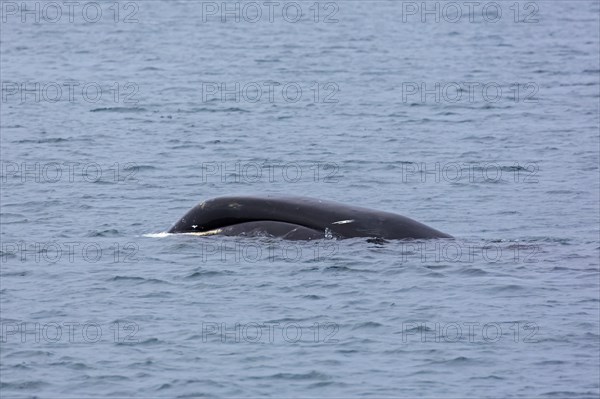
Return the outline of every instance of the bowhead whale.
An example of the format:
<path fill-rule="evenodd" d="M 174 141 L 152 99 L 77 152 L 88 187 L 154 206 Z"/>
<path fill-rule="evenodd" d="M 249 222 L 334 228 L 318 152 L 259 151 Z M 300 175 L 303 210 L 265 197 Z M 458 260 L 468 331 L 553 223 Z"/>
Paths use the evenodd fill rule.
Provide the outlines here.
<path fill-rule="evenodd" d="M 275 197 L 229 196 L 208 200 L 195 206 L 170 228 L 169 233 L 189 233 L 198 235 L 253 236 L 274 236 L 290 240 L 308 240 L 328 238 L 341 238 L 363 237 L 387 239 L 416 239 L 451 238 L 451 236 L 404 216 L 336 202 L 304 197 Z"/>

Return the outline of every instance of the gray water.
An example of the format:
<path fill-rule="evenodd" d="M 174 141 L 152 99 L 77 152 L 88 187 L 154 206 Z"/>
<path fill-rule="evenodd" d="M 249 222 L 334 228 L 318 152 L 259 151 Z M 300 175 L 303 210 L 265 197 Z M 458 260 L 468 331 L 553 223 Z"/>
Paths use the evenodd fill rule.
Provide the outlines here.
<path fill-rule="evenodd" d="M 599 2 L 593 1 L 482 2 L 471 11 L 464 2 L 427 2 L 425 13 L 421 2 L 359 1 L 330 2 L 232 3 L 222 17 L 222 2 L 82 2 L 71 10 L 64 3 L 2 2 L 1 39 L 1 315 L 0 392 L 3 397 L 594 397 L 600 396 L 599 235 Z M 310 196 L 404 214 L 454 236 L 456 240 L 369 242 L 363 239 L 286 242 L 273 238 L 205 238 L 163 233 L 199 200 L 234 194 L 281 194 Z"/>

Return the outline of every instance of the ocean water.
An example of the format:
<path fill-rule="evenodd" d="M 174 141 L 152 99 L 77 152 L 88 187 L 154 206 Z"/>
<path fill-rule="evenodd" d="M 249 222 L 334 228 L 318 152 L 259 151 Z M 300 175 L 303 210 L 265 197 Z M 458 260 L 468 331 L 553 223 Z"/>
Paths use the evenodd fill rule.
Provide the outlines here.
<path fill-rule="evenodd" d="M 0 393 L 2 397 L 513 397 L 598 397 L 600 393 L 599 24 L 600 6 L 597 1 L 463 2 L 360 1 L 255 3 L 183 1 L 89 2 L 1 2 L 1 136 Z M 404 214 L 454 236 L 456 240 L 369 242 L 362 239 L 285 242 L 276 238 L 203 238 L 163 233 L 199 200 L 235 194 L 278 194 L 310 196 Z"/>

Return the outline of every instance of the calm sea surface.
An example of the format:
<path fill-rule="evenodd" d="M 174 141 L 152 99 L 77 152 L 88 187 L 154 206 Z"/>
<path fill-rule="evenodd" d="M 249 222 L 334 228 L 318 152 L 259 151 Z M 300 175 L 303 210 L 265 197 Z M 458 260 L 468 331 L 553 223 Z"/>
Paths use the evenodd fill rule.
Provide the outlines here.
<path fill-rule="evenodd" d="M 599 3 L 595 1 L 402 2 L 387 1 L 287 2 L 13 2 L 1 2 L 1 133 L 0 396 L 5 397 L 445 397 L 596 397 L 600 396 L 599 148 Z M 171 224 L 199 201 L 222 195 L 278 194 L 310 196 L 404 214 L 454 236 L 457 240 L 369 242 L 363 239 L 287 242 L 272 238 L 205 238 L 164 234 Z"/>

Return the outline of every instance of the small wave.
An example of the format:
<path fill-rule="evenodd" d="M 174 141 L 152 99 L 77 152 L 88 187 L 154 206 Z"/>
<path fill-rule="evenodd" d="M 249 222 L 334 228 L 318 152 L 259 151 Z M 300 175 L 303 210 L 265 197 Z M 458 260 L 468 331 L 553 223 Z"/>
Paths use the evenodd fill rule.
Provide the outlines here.
<path fill-rule="evenodd" d="M 184 278 L 189 279 L 196 279 L 200 278 L 217 276 L 234 274 L 235 273 L 230 271 L 224 270 L 219 271 L 207 270 L 198 270 L 189 275 Z"/>
<path fill-rule="evenodd" d="M 486 271 L 475 267 L 471 268 L 466 268 L 462 270 L 459 271 L 459 274 L 470 276 L 484 276 L 490 274 Z"/>
<path fill-rule="evenodd" d="M 509 291 L 507 292 L 521 291 L 525 289 L 525 287 L 521 285 L 515 284 L 509 284 L 494 289 L 499 292 L 504 292 Z"/>
<path fill-rule="evenodd" d="M 199 108 L 195 108 L 190 111 L 187 112 L 190 113 L 199 113 L 206 112 L 210 113 L 225 112 L 238 112 L 247 113 L 251 112 L 247 110 L 242 108 L 237 107 L 219 108 L 213 108 L 201 107 Z"/>
<path fill-rule="evenodd" d="M 336 265 L 332 266 L 329 266 L 324 269 L 326 271 L 351 271 L 352 269 L 346 266 L 341 266 Z"/>
<path fill-rule="evenodd" d="M 534 363 L 534 364 L 539 366 L 552 365 L 562 365 L 566 363 L 568 363 L 567 362 L 560 360 L 545 360 L 543 361 L 542 361 Z"/>
<path fill-rule="evenodd" d="M 585 393 L 578 392 L 572 391 L 552 391 L 544 393 L 541 396 L 547 397 L 566 398 L 582 397 L 585 396 L 597 398 L 597 392 L 593 392 L 589 391 Z"/>
<path fill-rule="evenodd" d="M 36 144 L 55 143 L 66 142 L 71 140 L 59 137 L 55 137 L 57 138 L 49 138 L 34 140 L 36 139 L 25 139 L 16 141 L 16 143 L 20 144 L 24 144 L 31 143 Z"/>
<path fill-rule="evenodd" d="M 457 365 L 465 364 L 474 362 L 473 360 L 464 356 L 459 356 L 455 358 L 443 361 L 435 362 L 434 363 L 450 364 Z"/>
<path fill-rule="evenodd" d="M 73 363 L 69 362 L 61 362 L 60 365 L 63 365 L 68 368 L 75 370 L 91 370 L 94 368 L 89 366 L 84 363 L 78 362 Z"/>
<path fill-rule="evenodd" d="M 331 381 L 321 381 L 307 386 L 308 389 L 319 389 L 327 386 L 337 384 Z M 338 384 L 340 383 L 336 383 Z"/>
<path fill-rule="evenodd" d="M 317 300 L 324 299 L 324 297 L 322 296 L 311 294 L 307 294 L 309 295 L 302 295 L 297 297 L 311 300 Z"/>
<path fill-rule="evenodd" d="M 13 276 L 18 277 L 24 277 L 30 275 L 31 273 L 27 271 L 20 271 L 16 272 L 8 272 L 2 273 L 2 276 L 5 277 L 9 277 Z M 1 250 L 0 252 L 0 256 L 5 256 L 2 252 Z M 16 257 L 16 255 L 12 256 L 12 257 Z M 11 257 L 10 255 L 12 254 L 9 254 L 9 257 Z"/>
<path fill-rule="evenodd" d="M 104 107 L 100 108 L 96 108 L 89 111 L 92 112 L 112 112 L 119 113 L 142 112 L 146 111 L 146 109 L 141 107 Z"/>
<path fill-rule="evenodd" d="M 148 338 L 148 339 L 138 342 L 137 345 L 142 345 L 146 346 L 153 345 L 164 344 L 164 341 L 160 340 L 156 338 Z M 118 345 L 131 345 L 131 343 L 123 342 L 119 342 Z"/>
<path fill-rule="evenodd" d="M 382 324 L 375 322 L 363 322 L 365 323 L 360 323 L 352 327 L 352 330 L 362 329 L 367 328 L 367 329 L 380 327 L 384 326 Z"/>
<path fill-rule="evenodd" d="M 153 170 L 157 169 L 155 166 L 151 165 L 141 164 L 143 165 L 129 164 L 122 169 L 125 171 L 134 171 L 149 170 Z"/>
<path fill-rule="evenodd" d="M 129 377 L 124 376 L 114 374 L 116 375 L 106 375 L 98 376 L 97 378 L 101 381 L 128 381 L 130 380 Z"/>
<path fill-rule="evenodd" d="M 53 356 L 53 353 L 47 351 L 37 350 L 21 350 L 23 351 L 18 351 L 6 354 L 5 355 L 6 357 L 15 358 L 36 358 L 36 359 Z"/>
<path fill-rule="evenodd" d="M 504 380 L 505 378 L 498 376 L 491 374 L 493 375 L 483 376 L 472 377 L 469 379 L 474 380 Z"/>
<path fill-rule="evenodd" d="M 279 373 L 269 376 L 268 378 L 278 379 L 295 380 L 328 380 L 330 377 L 325 374 L 318 372 L 313 370 L 307 373 Z"/>
<path fill-rule="evenodd" d="M 38 390 L 46 386 L 49 386 L 50 384 L 44 381 L 26 381 L 22 382 L 18 382 L 12 383 L 1 382 L 0 387 L 4 390 L 14 389 L 19 391 L 32 389 L 34 390 Z"/>
<path fill-rule="evenodd" d="M 274 63 L 281 62 L 281 60 L 277 58 L 273 59 L 255 59 L 255 62 L 258 63 Z"/>
<path fill-rule="evenodd" d="M 115 229 L 109 229 L 108 230 L 96 231 L 92 231 L 90 232 L 85 236 L 90 237 L 112 237 L 117 236 L 119 235 L 119 231 Z"/>
<path fill-rule="evenodd" d="M 145 281 L 146 279 L 142 277 L 132 276 L 116 276 L 112 278 L 108 281 L 128 281 L 126 280 L 133 281 Z"/>
<path fill-rule="evenodd" d="M 421 333 L 430 332 L 434 330 L 432 329 L 423 323 L 420 323 L 414 327 L 409 328 L 404 331 L 403 330 L 403 334 L 414 333 Z M 413 323 L 416 324 L 417 322 Z"/>
<path fill-rule="evenodd" d="M 549 190 L 551 191 L 546 191 L 546 194 L 552 194 L 556 195 L 565 194 L 572 194 L 575 192 L 571 190 Z"/>
<path fill-rule="evenodd" d="M 108 280 L 111 281 L 117 281 L 115 282 L 124 281 L 130 281 L 135 282 L 139 284 L 172 284 L 164 280 L 153 278 L 145 278 L 137 276 L 124 276 L 118 275 Z"/>

